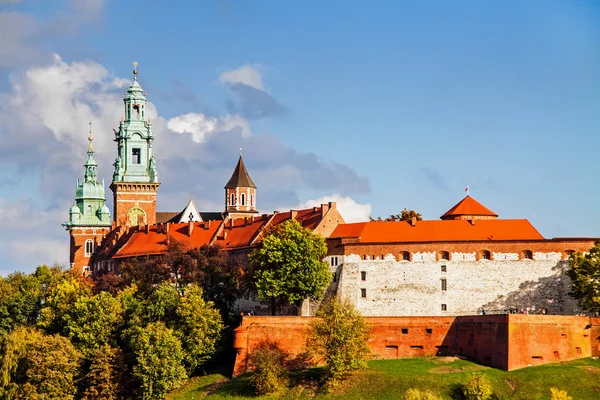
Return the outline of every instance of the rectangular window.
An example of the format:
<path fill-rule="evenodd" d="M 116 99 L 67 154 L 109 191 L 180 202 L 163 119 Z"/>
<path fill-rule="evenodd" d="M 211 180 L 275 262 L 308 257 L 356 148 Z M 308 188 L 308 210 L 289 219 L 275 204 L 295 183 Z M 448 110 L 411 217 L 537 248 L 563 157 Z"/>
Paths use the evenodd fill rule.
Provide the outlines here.
<path fill-rule="evenodd" d="M 361 279 L 362 281 L 366 281 L 366 271 L 361 271 Z"/>
<path fill-rule="evenodd" d="M 408 334 L 408 328 L 403 328 L 402 327 L 401 332 L 403 335 Z"/>
<path fill-rule="evenodd" d="M 141 149 L 139 148 L 133 148 L 132 151 L 132 164 L 140 164 L 141 162 Z"/>
<path fill-rule="evenodd" d="M 447 272 L 447 267 L 446 265 L 442 265 L 441 268 L 441 272 Z"/>
<path fill-rule="evenodd" d="M 447 311 L 447 305 L 445 304 L 441 304 L 441 310 L 443 311 Z"/>
<path fill-rule="evenodd" d="M 336 256 L 332 257 L 331 258 L 331 266 L 337 266 L 338 264 L 338 257 Z"/>
<path fill-rule="evenodd" d="M 426 328 L 426 335 L 431 335 L 432 333 L 432 328 Z"/>
<path fill-rule="evenodd" d="M 410 261 L 410 253 L 408 252 L 403 252 L 402 256 L 404 261 Z"/>
<path fill-rule="evenodd" d="M 361 288 L 361 296 L 362 298 L 366 298 L 367 293 L 366 288 Z"/>
<path fill-rule="evenodd" d="M 447 289 L 447 280 L 445 279 L 441 279 L 441 289 L 442 291 L 446 291 Z"/>

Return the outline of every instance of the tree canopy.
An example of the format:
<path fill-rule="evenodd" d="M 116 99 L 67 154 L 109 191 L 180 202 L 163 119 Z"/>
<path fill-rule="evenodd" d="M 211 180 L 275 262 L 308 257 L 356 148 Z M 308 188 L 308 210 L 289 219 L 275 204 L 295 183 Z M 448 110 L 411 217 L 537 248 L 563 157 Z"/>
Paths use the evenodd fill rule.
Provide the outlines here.
<path fill-rule="evenodd" d="M 586 310 L 593 312 L 600 312 L 600 241 L 597 241 L 587 254 L 577 253 L 570 254 L 569 263 L 570 268 L 567 272 L 572 281 L 572 290 L 570 294 L 579 301 L 581 307 Z"/>
<path fill-rule="evenodd" d="M 418 221 L 422 221 L 422 215 L 415 211 L 404 208 L 399 214 L 393 214 L 386 218 L 378 217 L 376 218 L 370 217 L 370 221 L 411 221 L 414 217 Z"/>
<path fill-rule="evenodd" d="M 299 306 L 302 300 L 309 298 L 318 299 L 324 295 L 326 289 L 332 278 L 327 263 L 322 261 L 327 251 L 326 243 L 324 238 L 308 229 L 303 228 L 296 220 L 287 220 L 276 227 L 270 234 L 263 238 L 261 247 L 255 250 L 250 254 L 249 259 L 254 269 L 253 274 L 253 281 L 259 298 L 272 300 L 272 313 L 274 313 L 274 304 L 276 299 L 283 299 L 292 304 Z"/>

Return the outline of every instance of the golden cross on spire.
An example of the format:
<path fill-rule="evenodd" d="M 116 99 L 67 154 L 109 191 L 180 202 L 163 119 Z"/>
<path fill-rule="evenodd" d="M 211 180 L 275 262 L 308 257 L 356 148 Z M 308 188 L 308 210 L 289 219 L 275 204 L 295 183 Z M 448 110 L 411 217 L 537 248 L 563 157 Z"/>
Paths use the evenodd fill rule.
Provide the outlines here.
<path fill-rule="evenodd" d="M 93 140 L 92 133 L 92 123 L 90 120 L 89 125 L 89 135 L 88 140 L 91 141 Z"/>
<path fill-rule="evenodd" d="M 92 143 L 93 139 L 92 132 L 92 123 L 90 120 L 89 125 L 89 134 L 88 139 L 89 143 L 88 148 L 88 154 L 92 155 L 94 151 L 93 148 Z"/>

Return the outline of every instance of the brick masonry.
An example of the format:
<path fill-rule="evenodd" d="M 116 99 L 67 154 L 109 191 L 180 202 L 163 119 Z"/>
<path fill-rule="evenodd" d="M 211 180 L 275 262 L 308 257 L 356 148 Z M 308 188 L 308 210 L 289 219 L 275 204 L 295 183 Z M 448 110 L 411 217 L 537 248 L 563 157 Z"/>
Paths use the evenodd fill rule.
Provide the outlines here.
<path fill-rule="evenodd" d="M 461 355 L 484 365 L 507 370 L 512 370 L 529 366 L 589 357 L 600 352 L 600 341 L 597 337 L 600 332 L 600 318 L 570 316 L 526 315 L 505 314 L 455 317 L 366 317 L 366 321 L 372 327 L 368 343 L 374 358 L 390 359 L 440 355 Z M 293 358 L 304 352 L 307 328 L 313 317 L 261 317 L 242 317 L 242 323 L 234 332 L 234 347 L 237 352 L 233 376 L 249 371 L 248 356 L 257 346 L 266 341 L 276 343 Z"/>

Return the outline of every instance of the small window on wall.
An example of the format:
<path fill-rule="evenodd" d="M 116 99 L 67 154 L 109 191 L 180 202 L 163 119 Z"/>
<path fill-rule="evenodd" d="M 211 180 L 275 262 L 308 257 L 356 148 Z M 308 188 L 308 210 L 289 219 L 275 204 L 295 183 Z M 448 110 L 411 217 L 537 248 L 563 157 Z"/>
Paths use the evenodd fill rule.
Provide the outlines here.
<path fill-rule="evenodd" d="M 254 205 L 254 200 L 253 195 L 250 195 L 250 201 L 249 205 L 252 206 Z"/>
<path fill-rule="evenodd" d="M 361 296 L 362 298 L 366 298 L 367 296 L 367 292 L 366 288 L 361 288 Z"/>
<path fill-rule="evenodd" d="M 447 267 L 446 265 L 442 265 L 441 268 L 441 272 L 447 272 Z"/>
<path fill-rule="evenodd" d="M 234 205 L 235 199 L 235 195 L 233 194 L 231 194 L 230 199 L 230 205 Z"/>
<path fill-rule="evenodd" d="M 140 164 L 141 162 L 141 149 L 139 148 L 133 148 L 132 151 L 132 164 Z"/>
<path fill-rule="evenodd" d="M 241 194 L 241 205 L 245 205 L 245 194 Z"/>
<path fill-rule="evenodd" d="M 332 258 L 331 256 L 331 266 L 337 266 L 338 264 L 338 258 L 337 256 L 333 256 Z"/>
<path fill-rule="evenodd" d="M 531 260 L 533 259 L 533 255 L 532 251 L 528 250 L 524 250 L 526 251 L 523 251 L 523 259 L 527 259 Z"/>
<path fill-rule="evenodd" d="M 406 261 L 410 261 L 410 252 L 404 251 L 405 252 L 401 252 L 401 260 Z"/>
<path fill-rule="evenodd" d="M 445 279 L 441 279 L 441 289 L 442 291 L 446 291 L 447 289 L 447 280 Z"/>
<path fill-rule="evenodd" d="M 447 305 L 445 304 L 441 304 L 441 311 L 447 311 Z"/>
<path fill-rule="evenodd" d="M 87 239 L 85 243 L 85 257 L 89 257 L 93 254 L 94 250 L 94 243 L 91 239 Z"/>
<path fill-rule="evenodd" d="M 488 260 L 492 259 L 491 258 L 491 254 L 490 251 L 486 250 L 483 250 L 481 253 L 481 259 Z"/>
<path fill-rule="evenodd" d="M 442 260 L 449 260 L 450 258 L 449 252 L 445 251 L 441 251 L 439 254 L 439 259 Z"/>
<path fill-rule="evenodd" d="M 362 281 L 366 281 L 366 275 L 367 275 L 366 271 L 361 271 L 361 279 Z"/>

